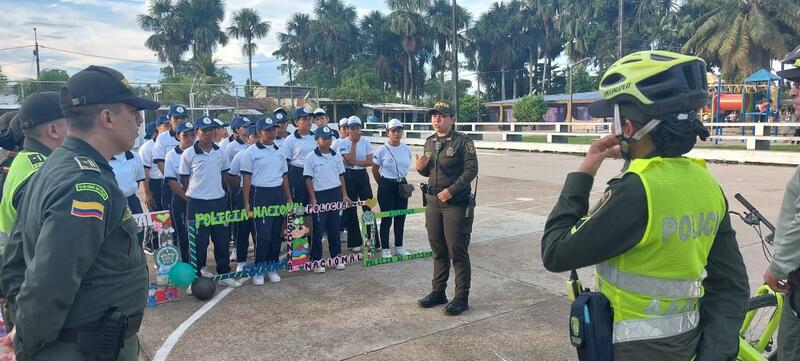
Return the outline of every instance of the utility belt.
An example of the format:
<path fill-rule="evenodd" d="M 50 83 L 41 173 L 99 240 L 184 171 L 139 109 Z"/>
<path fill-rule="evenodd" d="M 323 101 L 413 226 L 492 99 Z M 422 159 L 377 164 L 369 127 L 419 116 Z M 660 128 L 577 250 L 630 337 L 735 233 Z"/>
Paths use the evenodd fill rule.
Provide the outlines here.
<path fill-rule="evenodd" d="M 451 195 L 451 199 L 446 203 L 458 206 L 463 206 L 466 208 L 465 213 L 465 218 L 472 218 L 476 204 L 476 200 L 469 187 L 462 190 Z M 435 187 L 421 182 L 420 187 L 424 195 L 429 195 L 436 198 L 440 192 L 444 191 L 448 187 Z M 423 196 L 423 207 L 427 206 L 427 197 Z"/>
<path fill-rule="evenodd" d="M 60 331 L 57 339 L 59 342 L 76 343 L 78 351 L 84 353 L 89 360 L 106 361 L 115 361 L 124 345 L 124 340 L 138 333 L 143 317 L 141 312 L 128 317 L 115 309 L 109 309 L 100 320 L 91 322 L 72 328 L 64 328 Z"/>
<path fill-rule="evenodd" d="M 408 182 L 401 182 L 400 180 L 396 179 L 388 178 L 381 176 L 380 179 L 381 182 L 404 184 Z"/>

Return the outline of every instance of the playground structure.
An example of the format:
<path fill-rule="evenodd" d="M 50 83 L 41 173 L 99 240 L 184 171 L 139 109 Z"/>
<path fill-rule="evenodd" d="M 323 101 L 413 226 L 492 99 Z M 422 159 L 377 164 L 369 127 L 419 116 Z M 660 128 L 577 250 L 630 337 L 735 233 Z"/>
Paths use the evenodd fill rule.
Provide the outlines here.
<path fill-rule="evenodd" d="M 761 69 L 746 78 L 742 84 L 725 84 L 721 78 L 709 73 L 707 73 L 711 103 L 709 111 L 702 114 L 702 119 L 712 122 L 726 122 L 726 113 L 736 116 L 735 122 L 752 123 L 769 123 L 778 122 L 783 83 L 781 78 L 765 69 Z M 714 135 L 721 136 L 724 128 L 714 128 Z M 741 136 L 745 136 L 746 128 L 741 127 Z M 777 136 L 778 128 L 773 128 L 772 132 Z M 715 144 L 719 143 L 719 139 L 715 139 Z"/>

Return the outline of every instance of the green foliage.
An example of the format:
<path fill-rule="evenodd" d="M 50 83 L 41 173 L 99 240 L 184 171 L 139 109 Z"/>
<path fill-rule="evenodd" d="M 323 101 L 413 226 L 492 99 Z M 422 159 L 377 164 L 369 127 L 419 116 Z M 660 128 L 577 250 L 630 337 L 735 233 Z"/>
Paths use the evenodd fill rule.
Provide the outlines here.
<path fill-rule="evenodd" d="M 69 75 L 64 70 L 58 69 L 45 69 L 40 72 L 38 79 L 25 79 L 13 86 L 14 90 L 20 104 L 26 96 L 36 92 L 47 91 L 59 91 L 62 85 L 69 79 Z"/>
<path fill-rule="evenodd" d="M 0 68 L 0 88 L 5 87 L 7 83 L 8 79 L 6 75 L 3 72 L 1 66 Z"/>
<path fill-rule="evenodd" d="M 593 78 L 585 69 L 581 69 L 577 70 L 573 70 L 573 80 L 572 78 L 573 86 L 573 93 L 586 92 L 596 91 L 599 84 L 597 83 L 599 79 L 596 77 Z"/>
<path fill-rule="evenodd" d="M 342 78 L 341 84 L 327 92 L 329 96 L 335 99 L 356 100 L 364 102 L 392 102 L 397 101 L 397 96 L 389 92 L 370 86 L 378 81 L 378 75 L 373 68 L 363 63 L 357 63 L 342 70 L 341 74 Z"/>
<path fill-rule="evenodd" d="M 474 95 L 468 94 L 460 98 L 458 114 L 457 118 L 459 122 L 479 122 L 478 115 L 477 113 L 479 108 L 478 97 Z M 480 111 L 482 115 L 486 109 L 482 106 L 480 106 Z"/>
<path fill-rule="evenodd" d="M 544 114 L 548 111 L 548 107 L 542 95 L 534 95 L 525 97 L 516 102 L 513 107 L 514 116 L 518 122 L 537 122 L 541 121 Z"/>

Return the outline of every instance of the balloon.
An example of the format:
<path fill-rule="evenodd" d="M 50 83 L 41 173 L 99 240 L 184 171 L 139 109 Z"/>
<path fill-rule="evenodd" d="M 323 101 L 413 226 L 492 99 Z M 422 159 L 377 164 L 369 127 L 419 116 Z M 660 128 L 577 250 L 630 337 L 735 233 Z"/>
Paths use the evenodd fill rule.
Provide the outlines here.
<path fill-rule="evenodd" d="M 194 280 L 191 285 L 192 295 L 193 295 L 200 300 L 207 300 L 211 298 L 214 294 L 216 289 L 216 285 L 214 281 L 209 278 L 200 277 Z"/>
<path fill-rule="evenodd" d="M 185 287 L 189 285 L 193 282 L 196 277 L 196 272 L 194 268 L 189 264 L 182 262 L 176 264 L 170 269 L 169 276 L 173 284 L 179 287 Z"/>

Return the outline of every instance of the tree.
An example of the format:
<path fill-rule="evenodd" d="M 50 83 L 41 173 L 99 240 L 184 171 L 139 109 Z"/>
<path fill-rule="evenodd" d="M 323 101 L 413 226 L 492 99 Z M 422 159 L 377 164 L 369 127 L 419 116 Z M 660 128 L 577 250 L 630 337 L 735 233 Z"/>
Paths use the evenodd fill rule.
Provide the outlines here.
<path fill-rule="evenodd" d="M 482 115 L 484 108 L 478 104 L 478 98 L 474 95 L 469 94 L 463 96 L 460 101 L 460 108 L 458 111 L 458 116 L 457 118 L 459 122 L 478 122 L 482 121 L 478 118 L 479 107 Z"/>
<path fill-rule="evenodd" d="M 328 92 L 329 96 L 339 99 L 357 100 L 363 102 L 389 102 L 396 101 L 398 97 L 390 92 L 383 91 L 371 85 L 379 81 L 377 73 L 369 64 L 357 62 L 342 70 L 341 74 L 342 80 L 340 85 L 332 89 Z"/>
<path fill-rule="evenodd" d="M 332 68 L 333 76 L 337 77 L 337 68 L 352 58 L 358 43 L 358 29 L 355 24 L 357 17 L 355 7 L 344 5 L 341 0 L 317 0 L 315 6 L 315 18 L 312 27 L 314 42 L 317 48 L 318 61 Z"/>
<path fill-rule="evenodd" d="M 45 69 L 40 72 L 38 79 L 25 79 L 14 85 L 14 91 L 17 96 L 18 102 L 22 102 L 26 96 L 36 92 L 49 91 L 59 91 L 64 84 L 69 79 L 69 75 L 64 70 L 58 69 Z"/>
<path fill-rule="evenodd" d="M 439 73 L 439 83 L 444 83 L 444 74 L 454 66 L 453 61 L 452 50 L 448 50 L 448 44 L 452 48 L 453 44 L 452 27 L 452 6 L 448 0 L 435 0 L 427 12 L 427 17 L 429 20 L 431 32 L 435 40 L 437 48 L 437 54 L 432 60 L 431 70 L 433 74 Z M 458 32 L 468 27 L 471 21 L 471 15 L 467 10 L 456 4 L 456 31 Z M 442 88 L 439 95 L 439 99 L 446 99 Z"/>
<path fill-rule="evenodd" d="M 375 84 L 380 88 L 386 90 L 391 89 L 400 90 L 403 85 L 403 74 L 404 62 L 401 61 L 404 51 L 400 45 L 400 41 L 398 35 L 390 31 L 388 24 L 388 17 L 377 11 L 373 11 L 363 17 L 360 24 L 360 42 L 363 46 L 361 50 L 362 57 L 372 63 L 381 83 Z"/>
<path fill-rule="evenodd" d="M 3 73 L 1 66 L 0 69 L 0 88 L 4 88 L 6 85 L 8 81 L 8 80 L 7 76 Z"/>
<path fill-rule="evenodd" d="M 177 10 L 183 20 L 181 23 L 184 27 L 184 33 L 186 34 L 194 56 L 201 54 L 212 54 L 218 45 L 226 45 L 228 41 L 228 37 L 221 29 L 221 23 L 224 19 L 225 15 L 225 8 L 223 0 L 181 0 L 177 6 Z"/>
<path fill-rule="evenodd" d="M 692 52 L 702 57 L 720 59 L 722 74 L 730 78 L 740 79 L 763 67 L 768 68 L 771 60 L 781 58 L 800 41 L 800 23 L 796 20 L 800 11 L 800 3 L 793 0 L 714 0 L 705 2 L 712 7 L 708 12 L 695 19 L 696 30 L 683 47 L 684 51 Z M 704 0 L 694 0 L 689 3 L 693 3 Z"/>
<path fill-rule="evenodd" d="M 248 57 L 249 82 L 253 82 L 252 67 L 252 58 L 258 47 L 252 40 L 266 37 L 270 30 L 270 23 L 262 20 L 260 16 L 256 10 L 248 8 L 243 8 L 233 12 L 233 25 L 227 28 L 227 32 L 230 37 L 244 40 L 244 44 L 242 48 L 242 54 Z"/>
<path fill-rule="evenodd" d="M 513 108 L 514 118 L 520 122 L 537 122 L 542 121 L 542 119 L 548 110 L 548 107 L 542 95 L 534 95 L 522 98 L 514 104 Z"/>
<path fill-rule="evenodd" d="M 272 53 L 273 55 L 287 62 L 279 67 L 284 74 L 288 71 L 291 84 L 293 71 L 298 67 L 307 69 L 312 67 L 315 63 L 315 54 L 311 37 L 312 33 L 311 29 L 312 23 L 309 14 L 295 13 L 287 24 L 287 31 L 284 33 L 278 33 L 278 39 L 280 43 L 280 48 Z"/>
<path fill-rule="evenodd" d="M 392 11 L 389 20 L 390 30 L 400 36 L 401 44 L 406 53 L 407 62 L 404 77 L 403 101 L 414 97 L 413 86 L 413 56 L 417 52 L 418 42 L 423 37 L 427 30 L 424 18 L 422 14 L 430 5 L 430 0 L 387 0 L 387 5 Z"/>
<path fill-rule="evenodd" d="M 141 28 L 146 31 L 153 32 L 146 40 L 145 45 L 147 48 L 156 52 L 158 57 L 159 61 L 169 63 L 174 71 L 178 66 L 183 54 L 189 49 L 189 45 L 183 17 L 179 14 L 177 6 L 170 0 L 151 0 L 149 8 L 147 13 L 137 15 L 137 20 Z M 172 76 L 177 76 L 173 70 Z"/>

